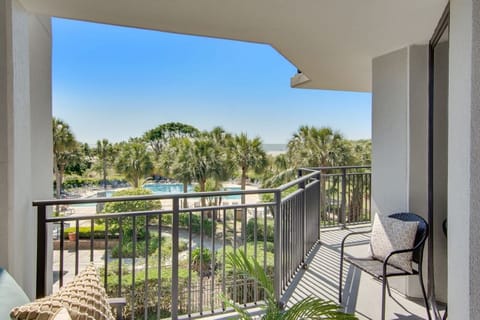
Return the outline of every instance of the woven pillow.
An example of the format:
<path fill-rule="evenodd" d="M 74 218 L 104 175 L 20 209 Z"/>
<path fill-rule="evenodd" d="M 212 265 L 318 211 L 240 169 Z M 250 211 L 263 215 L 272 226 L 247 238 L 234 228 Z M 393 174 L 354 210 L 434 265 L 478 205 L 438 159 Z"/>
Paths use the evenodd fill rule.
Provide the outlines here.
<path fill-rule="evenodd" d="M 72 320 L 66 308 L 61 308 L 57 313 L 53 319 L 54 320 Z"/>
<path fill-rule="evenodd" d="M 384 261 L 387 256 L 393 251 L 413 248 L 416 234 L 418 226 L 418 222 L 407 221 L 403 221 L 385 216 L 375 214 L 370 243 L 370 252 L 372 257 L 379 260 Z M 388 261 L 388 263 L 410 273 L 412 272 L 412 252 L 394 254 Z"/>
<path fill-rule="evenodd" d="M 62 307 L 66 308 L 72 320 L 114 320 L 110 307 L 107 301 L 107 296 L 94 267 L 92 263 L 85 270 L 80 273 L 69 283 L 54 294 L 23 306 L 15 308 L 12 310 L 10 315 L 12 319 L 25 320 L 52 320 Z"/>

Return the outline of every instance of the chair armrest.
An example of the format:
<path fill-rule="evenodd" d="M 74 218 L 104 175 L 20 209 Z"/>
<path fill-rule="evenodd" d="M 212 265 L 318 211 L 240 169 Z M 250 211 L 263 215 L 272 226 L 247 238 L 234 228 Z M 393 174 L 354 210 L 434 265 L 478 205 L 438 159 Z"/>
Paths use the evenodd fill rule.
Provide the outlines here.
<path fill-rule="evenodd" d="M 424 235 L 422 239 L 417 243 L 417 245 L 412 248 L 406 249 L 397 250 L 390 252 L 388 256 L 385 258 L 383 267 L 384 271 L 384 275 L 386 271 L 386 266 L 388 262 L 388 261 L 393 255 L 410 252 L 414 252 L 424 244 L 427 238 L 427 235 Z"/>
<path fill-rule="evenodd" d="M 352 232 L 348 234 L 342 239 L 341 246 L 340 258 L 341 260 L 341 267 L 343 267 L 343 260 L 345 243 L 348 237 L 349 238 L 350 236 L 364 234 L 369 233 L 372 231 L 370 230 L 365 230 L 367 231 L 362 231 Z"/>
<path fill-rule="evenodd" d="M 126 304 L 126 299 L 123 297 L 118 297 L 116 298 L 108 298 L 107 301 L 110 305 L 112 308 L 116 308 L 116 319 L 119 320 L 123 320 L 123 310 Z"/>
<path fill-rule="evenodd" d="M 394 255 L 403 253 L 412 252 L 416 250 L 415 248 L 409 248 L 411 249 L 406 249 L 398 250 L 390 252 L 388 256 L 385 258 L 384 263 L 384 264 L 388 264 L 388 260 Z"/>
<path fill-rule="evenodd" d="M 346 235 L 342 240 L 341 244 L 342 252 L 343 250 L 346 241 L 350 236 L 363 234 L 370 233 L 371 233 L 371 230 L 366 230 L 368 231 L 364 231 L 352 232 Z"/>

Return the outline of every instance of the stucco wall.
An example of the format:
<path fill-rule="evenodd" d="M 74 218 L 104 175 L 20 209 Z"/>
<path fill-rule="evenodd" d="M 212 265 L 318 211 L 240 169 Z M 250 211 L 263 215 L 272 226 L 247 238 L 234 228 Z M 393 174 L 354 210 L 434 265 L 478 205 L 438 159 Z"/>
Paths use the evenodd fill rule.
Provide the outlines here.
<path fill-rule="evenodd" d="M 0 100 L 0 133 L 0 217 L 0 266 L 7 268 L 32 299 L 34 297 L 36 273 L 36 224 L 35 213 L 31 205 L 34 198 L 50 198 L 52 161 L 51 156 L 51 40 L 50 22 L 48 18 L 34 16 L 26 12 L 16 0 L 0 0 L 1 15 L 0 40 L 2 51 L 0 55 L 0 67 L 7 70 L 0 75 Z"/>
<path fill-rule="evenodd" d="M 386 214 L 398 211 L 402 211 L 408 208 L 408 160 L 408 80 L 408 49 L 405 48 L 374 59 L 372 65 L 373 70 L 372 127 L 372 210 L 381 214 Z"/>
<path fill-rule="evenodd" d="M 472 84 L 472 0 L 456 0 L 450 2 L 450 27 L 449 88 L 449 128 L 448 141 L 449 145 L 448 160 L 448 217 L 449 221 L 448 230 L 448 285 L 449 319 L 480 319 L 480 312 L 472 313 L 473 309 L 478 308 L 478 300 L 471 292 L 471 284 L 480 287 L 479 279 L 480 273 L 474 274 L 471 269 L 470 260 L 473 255 L 471 238 L 472 234 L 470 220 L 472 215 L 478 215 L 478 211 L 474 212 L 471 207 L 470 163 L 471 159 L 471 136 Z M 480 254 L 477 250 L 476 257 Z M 477 9 L 477 18 L 479 13 Z"/>
<path fill-rule="evenodd" d="M 385 214 L 401 211 L 415 212 L 427 220 L 428 216 L 428 45 L 414 45 L 373 59 L 373 71 L 372 170 L 372 195 L 374 212 Z M 434 248 L 436 290 L 437 300 L 446 301 L 447 267 L 445 238 L 441 231 L 441 224 L 446 214 L 446 131 L 446 118 L 438 117 L 436 134 L 437 152 L 436 168 L 438 174 L 443 174 L 443 178 L 436 180 L 438 195 L 437 207 L 441 207 L 435 216 L 434 232 L 437 244 Z M 421 297 L 420 287 L 417 278 L 412 277 L 406 281 L 394 281 L 394 287 L 410 296 Z M 446 104 L 443 104 L 444 110 L 437 110 L 439 116 L 446 114 Z M 425 264 L 424 271 L 428 269 Z"/>
<path fill-rule="evenodd" d="M 472 276 L 470 280 L 471 318 L 480 319 L 480 217 L 480 0 L 475 0 L 473 1 L 472 56 L 472 76 L 471 107 L 472 113 L 471 118 L 472 142 L 471 157 L 470 196 L 471 200 L 470 223 L 470 242 L 471 246 L 470 261 L 470 272 Z"/>
<path fill-rule="evenodd" d="M 8 162 L 8 129 L 7 96 L 7 52 L 6 48 L 8 43 L 7 34 L 7 11 L 9 8 L 7 5 L 6 0 L 0 0 L 0 217 L 1 221 L 7 221 L 8 217 L 8 195 L 7 184 Z M 0 266 L 6 266 L 8 259 L 8 223 L 0 223 L 0 244 L 5 244 L 0 246 Z"/>
<path fill-rule="evenodd" d="M 50 17 L 34 15 L 30 15 L 29 21 L 30 41 L 30 82 L 31 112 L 31 177 L 30 186 L 32 194 L 32 200 L 47 199 L 52 198 L 52 177 L 53 159 L 52 154 L 53 146 L 52 129 L 51 125 L 52 121 L 52 94 L 51 67 L 52 63 L 51 42 L 51 21 Z M 31 222 L 29 231 L 32 235 L 36 235 L 36 211 L 31 207 Z M 47 259 L 47 270 L 52 270 L 52 243 L 48 241 L 50 255 Z M 52 282 L 52 275 L 49 271 L 47 274 L 47 288 L 51 288 L 48 284 Z M 36 238 L 28 239 L 36 244 Z"/>
<path fill-rule="evenodd" d="M 409 84 L 408 98 L 409 122 L 408 128 L 409 132 L 409 162 L 408 166 L 409 170 L 409 178 L 408 211 L 418 214 L 428 221 L 428 46 L 424 45 L 409 46 Z M 421 289 L 417 277 L 410 277 L 407 281 L 407 294 L 411 296 L 421 297 Z M 425 263 L 424 268 L 425 276 L 427 273 L 427 264 Z M 427 256 L 425 249 L 425 261 Z"/>
<path fill-rule="evenodd" d="M 7 15 L 7 11 L 6 0 L 0 0 L 0 219 L 6 222 L 8 209 L 8 200 L 7 184 L 8 160 L 7 127 L 7 99 L 6 95 L 7 89 L 7 70 L 6 51 L 7 39 L 6 35 Z M 8 223 L 0 223 L 0 244 L 5 244 L 0 246 L 0 266 L 6 266 L 8 254 Z"/>
<path fill-rule="evenodd" d="M 408 83 L 409 71 L 408 65 L 409 57 L 408 47 L 374 59 L 372 65 L 373 69 L 372 102 L 372 213 L 389 214 L 396 212 L 408 211 L 409 203 L 408 198 L 409 182 L 408 178 L 409 174 L 408 168 L 409 162 L 409 133 L 408 129 L 409 113 Z M 399 278 L 391 278 L 390 285 L 402 292 L 406 292 L 406 280 Z"/>

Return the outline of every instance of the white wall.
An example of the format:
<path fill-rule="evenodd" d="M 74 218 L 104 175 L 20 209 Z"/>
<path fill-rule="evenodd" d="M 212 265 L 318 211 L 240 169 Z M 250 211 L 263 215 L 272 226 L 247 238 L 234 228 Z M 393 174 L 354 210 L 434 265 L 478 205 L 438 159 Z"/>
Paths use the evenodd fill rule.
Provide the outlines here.
<path fill-rule="evenodd" d="M 472 275 L 470 284 L 471 314 L 476 319 L 480 319 L 480 224 L 480 0 L 473 1 L 473 3 L 472 58 L 472 79 L 471 102 L 472 113 L 471 118 L 472 119 L 471 126 L 472 147 L 471 152 L 471 174 L 470 178 L 471 192 L 470 196 L 472 201 L 471 205 L 470 234 L 471 245 L 470 262 L 470 272 Z"/>
<path fill-rule="evenodd" d="M 31 102 L 30 106 L 31 114 L 31 128 L 30 135 L 31 143 L 31 178 L 29 182 L 32 194 L 32 200 L 52 199 L 52 175 L 53 161 L 52 152 L 53 148 L 52 129 L 52 88 L 51 75 L 52 71 L 51 40 L 51 21 L 50 17 L 34 15 L 30 15 L 29 20 L 30 50 L 30 94 Z M 29 226 L 29 234 L 36 235 L 36 210 L 31 210 L 32 217 Z M 47 259 L 47 270 L 52 270 L 52 254 Z M 52 273 L 48 271 L 46 281 L 48 289 L 52 279 Z M 48 252 L 53 253 L 52 243 L 50 240 L 49 244 Z M 36 243 L 36 237 L 29 240 Z"/>
<path fill-rule="evenodd" d="M 373 72 L 372 95 L 372 210 L 381 214 L 403 211 L 408 207 L 408 159 L 409 155 L 408 144 L 408 49 L 405 48 L 380 57 L 375 58 L 372 63 Z"/>
<path fill-rule="evenodd" d="M 373 211 L 382 214 L 387 214 L 404 211 L 415 212 L 427 220 L 428 214 L 428 45 L 414 45 L 384 55 L 373 60 L 372 155 L 372 193 Z M 436 288 L 437 300 L 446 301 L 447 264 L 445 243 L 435 246 Z M 421 293 L 417 277 L 412 277 L 408 280 L 393 282 L 396 288 L 410 296 L 421 297 Z M 435 232 L 437 239 L 441 234 L 441 224 L 444 216 L 436 216 Z M 426 249 L 424 258 L 426 261 L 427 253 Z M 424 270 L 425 274 L 427 269 L 425 264 Z M 446 133 L 446 126 L 442 131 Z M 442 143 L 446 144 L 445 137 Z M 441 132 L 437 131 L 439 138 Z M 446 207 L 443 212 L 445 216 Z"/>
<path fill-rule="evenodd" d="M 448 175 L 449 187 L 448 205 L 449 209 L 448 249 L 449 255 L 448 263 L 449 275 L 448 285 L 451 293 L 448 297 L 449 305 L 449 316 L 453 319 L 471 319 L 470 314 L 470 267 L 469 263 L 470 247 L 470 183 L 470 131 L 471 85 L 471 22 L 472 7 L 470 0 L 451 2 L 450 35 L 450 54 L 449 115 L 449 171 Z"/>
<path fill-rule="evenodd" d="M 406 48 L 375 58 L 372 64 L 373 69 L 372 102 L 372 213 L 387 214 L 409 211 L 409 178 L 409 81 L 409 49 Z M 402 292 L 407 292 L 405 279 L 397 278 L 390 281 L 391 286 Z"/>
<path fill-rule="evenodd" d="M 478 0 L 451 0 L 449 74 L 450 78 L 449 97 L 449 128 L 448 219 L 448 254 L 449 319 L 480 319 L 480 163 L 480 92 L 480 4 Z"/>
<path fill-rule="evenodd" d="M 8 193 L 7 188 L 8 158 L 8 141 L 7 137 L 8 131 L 7 94 L 7 59 L 6 55 L 7 51 L 3 50 L 7 45 L 7 12 L 8 8 L 5 0 L 0 0 L 0 48 L 2 48 L 0 51 L 0 221 L 3 221 L 0 224 L 0 267 L 6 267 L 8 260 L 8 223 L 2 223 L 8 221 Z"/>
<path fill-rule="evenodd" d="M 36 271 L 36 221 L 32 203 L 33 197 L 50 197 L 52 160 L 50 155 L 51 142 L 51 35 L 49 19 L 36 17 L 27 13 L 16 0 L 0 0 L 1 15 L 0 40 L 2 51 L 0 55 L 0 67 L 6 71 L 0 74 L 0 110 L 1 114 L 0 121 L 0 182 L 0 245 L 0 266 L 8 269 L 30 297 L 34 298 Z"/>

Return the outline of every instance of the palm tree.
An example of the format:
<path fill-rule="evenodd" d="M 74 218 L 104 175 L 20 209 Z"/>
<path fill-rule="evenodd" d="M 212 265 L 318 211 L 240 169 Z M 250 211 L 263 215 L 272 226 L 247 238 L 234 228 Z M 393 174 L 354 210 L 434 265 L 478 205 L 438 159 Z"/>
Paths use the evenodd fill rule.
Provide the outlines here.
<path fill-rule="evenodd" d="M 285 182 L 290 181 L 296 178 L 296 168 L 291 165 L 291 161 L 286 154 L 280 154 L 276 156 L 268 155 L 267 158 L 267 167 L 264 171 L 264 174 L 262 180 L 262 188 L 272 188 L 277 187 Z M 264 195 L 264 198 L 273 199 L 273 195 Z"/>
<path fill-rule="evenodd" d="M 97 140 L 95 152 L 100 163 L 100 170 L 103 176 L 103 183 L 104 189 L 106 189 L 107 177 L 107 170 L 114 160 L 115 150 L 112 144 L 107 139 Z"/>
<path fill-rule="evenodd" d="M 351 150 L 348 146 L 347 142 L 340 133 L 334 131 L 328 127 L 317 128 L 308 126 L 301 126 L 288 143 L 288 149 L 287 154 L 293 161 L 294 167 L 311 167 L 334 166 L 342 165 L 348 163 L 351 156 Z"/>
<path fill-rule="evenodd" d="M 233 161 L 240 170 L 241 174 L 241 189 L 246 190 L 246 184 L 247 174 L 249 170 L 254 170 L 255 173 L 261 173 L 267 164 L 267 159 L 266 154 L 262 147 L 262 143 L 260 138 L 249 139 L 245 133 L 242 133 L 234 137 L 231 143 L 231 152 Z M 242 195 L 242 204 L 245 204 L 245 195 Z"/>
<path fill-rule="evenodd" d="M 239 250 L 235 253 L 231 252 L 226 254 L 228 263 L 234 267 L 239 274 L 256 281 L 265 293 L 265 305 L 263 308 L 265 312 L 261 318 L 265 320 L 287 320 L 310 319 L 338 319 L 351 320 L 358 319 L 353 315 L 347 314 L 340 311 L 340 307 L 335 303 L 317 298 L 309 297 L 294 304 L 287 310 L 283 310 L 280 303 L 275 299 L 274 288 L 273 284 L 263 268 L 258 261 L 252 258 L 248 258 L 242 250 Z M 249 320 L 253 318 L 242 309 L 225 298 L 226 303 L 234 308 L 239 313 L 240 319 Z"/>
<path fill-rule="evenodd" d="M 176 138 L 189 137 L 193 137 L 199 134 L 199 130 L 192 126 L 187 124 L 175 122 L 170 122 L 158 126 L 148 131 L 143 135 L 143 139 L 149 144 L 155 154 L 156 158 L 158 158 L 166 147 L 168 146 L 170 139 Z"/>
<path fill-rule="evenodd" d="M 161 156 L 161 163 L 168 164 L 164 166 L 171 168 L 169 173 L 175 180 L 180 181 L 183 185 L 183 192 L 188 193 L 188 185 L 191 184 L 195 177 L 191 169 L 191 155 L 193 144 L 189 138 L 176 138 L 171 140 L 169 145 Z M 184 208 L 188 207 L 188 199 L 184 197 L 183 204 Z"/>
<path fill-rule="evenodd" d="M 129 142 L 120 145 L 120 150 L 117 162 L 116 163 L 116 170 L 120 173 L 124 174 L 127 180 L 132 184 L 134 188 L 138 188 L 141 180 L 142 180 L 153 171 L 153 163 L 145 143 L 138 139 L 130 139 Z"/>
<path fill-rule="evenodd" d="M 78 144 L 75 139 L 73 133 L 72 133 L 68 124 L 61 120 L 56 118 L 52 118 L 53 142 L 53 152 L 54 172 L 56 180 L 56 198 L 60 198 L 61 194 L 62 183 L 66 165 L 68 164 L 77 148 Z M 58 207 L 57 210 L 58 213 Z"/>
<path fill-rule="evenodd" d="M 214 175 L 211 178 L 215 181 L 214 190 L 216 191 L 222 189 L 222 182 L 227 180 L 231 178 L 235 171 L 234 164 L 231 158 L 231 154 L 229 149 L 232 139 L 232 135 L 220 127 L 215 127 L 206 135 L 211 139 L 222 155 L 222 159 L 219 163 Z M 222 202 L 220 197 L 219 201 L 218 205 Z"/>
<path fill-rule="evenodd" d="M 215 144 L 213 140 L 208 137 L 209 136 L 205 134 L 194 140 L 190 154 L 191 158 L 190 157 L 191 164 L 190 169 L 195 179 L 199 184 L 201 193 L 206 191 L 206 182 L 208 178 L 212 178 L 218 176 L 223 167 L 224 155 Z M 201 200 L 202 206 L 206 206 L 206 200 L 203 196 Z"/>

